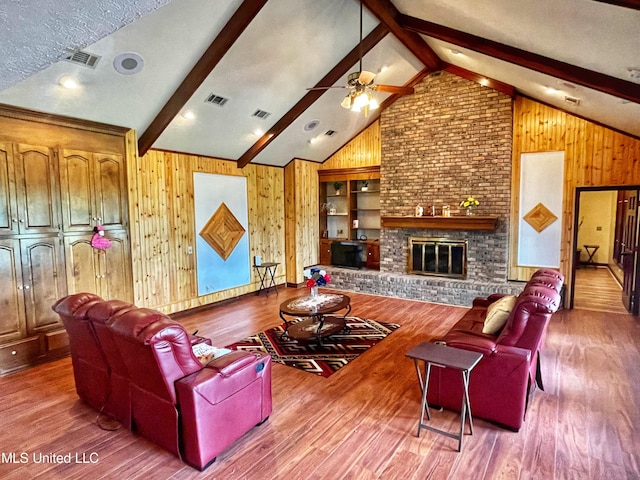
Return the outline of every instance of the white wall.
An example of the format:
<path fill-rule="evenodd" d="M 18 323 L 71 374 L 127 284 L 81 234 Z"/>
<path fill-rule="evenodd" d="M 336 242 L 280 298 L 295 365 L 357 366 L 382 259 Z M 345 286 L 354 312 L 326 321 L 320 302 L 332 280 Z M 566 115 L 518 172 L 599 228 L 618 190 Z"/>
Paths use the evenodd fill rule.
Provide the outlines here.
<path fill-rule="evenodd" d="M 613 191 L 582 191 L 580 197 L 580 203 L 578 237 L 576 248 L 581 249 L 581 261 L 585 262 L 589 257 L 583 245 L 599 245 L 599 249 L 594 256 L 593 261 L 600 264 L 607 264 L 612 256 L 615 219 L 615 212 L 617 193 L 614 189 Z"/>

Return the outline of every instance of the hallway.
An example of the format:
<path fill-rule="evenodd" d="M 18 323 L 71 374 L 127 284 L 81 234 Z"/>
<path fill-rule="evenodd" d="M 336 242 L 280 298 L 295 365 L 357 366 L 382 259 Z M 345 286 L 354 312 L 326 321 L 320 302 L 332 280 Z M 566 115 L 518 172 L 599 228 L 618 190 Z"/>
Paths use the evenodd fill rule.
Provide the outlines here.
<path fill-rule="evenodd" d="M 576 270 L 574 302 L 574 309 L 591 310 L 596 311 L 618 313 L 628 313 L 622 302 L 622 288 L 607 267 L 600 267 L 594 268 L 584 267 Z"/>

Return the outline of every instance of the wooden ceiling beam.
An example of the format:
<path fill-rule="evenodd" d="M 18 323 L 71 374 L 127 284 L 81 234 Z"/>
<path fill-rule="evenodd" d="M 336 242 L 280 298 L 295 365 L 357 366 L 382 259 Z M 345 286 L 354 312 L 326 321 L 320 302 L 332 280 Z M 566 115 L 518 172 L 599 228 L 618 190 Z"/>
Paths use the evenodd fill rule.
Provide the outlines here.
<path fill-rule="evenodd" d="M 357 45 L 324 77 L 311 89 L 286 113 L 253 145 L 239 158 L 237 163 L 239 168 L 243 168 L 248 164 L 272 141 L 279 135 L 296 119 L 319 98 L 327 91 L 321 87 L 331 87 L 337 82 L 357 63 L 360 58 L 360 45 Z M 362 44 L 362 54 L 364 55 L 368 52 L 390 32 L 384 24 L 379 24 L 372 32 L 363 39 Z"/>
<path fill-rule="evenodd" d="M 268 0 L 253 0 L 243 2 L 217 36 L 174 93 L 141 136 L 138 141 L 139 156 L 143 156 L 150 148 L 220 61 L 266 3 Z"/>
<path fill-rule="evenodd" d="M 622 7 L 628 8 L 636 10 L 640 10 L 640 0 L 594 0 L 599 2 Z"/>
<path fill-rule="evenodd" d="M 399 24 L 408 30 L 425 35 L 465 48 L 526 68 L 611 95 L 640 104 L 640 89 L 638 84 L 569 64 L 503 44 L 467 33 L 412 17 L 400 14 Z"/>
<path fill-rule="evenodd" d="M 392 3 L 388 0 L 361 0 L 363 5 L 377 17 L 390 31 L 408 49 L 431 71 L 437 71 L 442 68 L 442 64 L 441 60 L 438 56 L 424 40 L 420 35 L 404 28 L 399 24 L 398 19 L 402 15 Z"/>

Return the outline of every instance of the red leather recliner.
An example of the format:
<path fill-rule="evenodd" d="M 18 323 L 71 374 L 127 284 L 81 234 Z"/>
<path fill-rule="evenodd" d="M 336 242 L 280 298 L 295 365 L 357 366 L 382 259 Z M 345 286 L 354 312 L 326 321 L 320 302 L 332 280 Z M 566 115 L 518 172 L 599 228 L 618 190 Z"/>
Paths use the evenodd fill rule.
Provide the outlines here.
<path fill-rule="evenodd" d="M 90 294 L 78 294 L 59 300 L 53 308 L 62 316 L 83 319 L 83 330 L 69 321 L 70 344 L 85 346 L 71 349 L 77 388 L 80 396 L 96 409 L 105 396 L 113 401 L 113 415 L 126 426 L 182 458 L 200 471 L 214 461 L 216 456 L 256 425 L 265 421 L 271 413 L 271 356 L 242 352 L 231 352 L 203 366 L 192 350 L 193 339 L 178 322 L 157 311 L 138 308 L 116 300 L 106 302 Z M 99 372 L 99 387 L 87 386 L 87 379 L 94 377 L 94 372 Z"/>
<path fill-rule="evenodd" d="M 89 293 L 81 293 L 62 298 L 53 305 L 53 310 L 58 313 L 68 334 L 76 391 L 79 397 L 85 401 L 94 409 L 100 411 L 106 410 L 111 414 L 110 408 L 106 405 L 110 395 L 110 371 L 107 360 L 101 347 L 96 338 L 91 324 L 86 314 L 90 308 L 103 301 L 99 296 Z"/>
<path fill-rule="evenodd" d="M 469 395 L 473 417 L 485 419 L 515 431 L 521 428 L 525 415 L 529 393 L 542 384 L 539 368 L 539 353 L 543 345 L 548 323 L 552 315 L 559 308 L 561 299 L 560 294 L 564 278 L 558 271 L 543 269 L 534 274 L 518 297 L 503 329 L 495 335 L 481 333 L 488 306 L 504 295 L 496 294 L 474 300 L 472 307 L 441 340 L 449 346 L 483 353 L 483 358 L 470 374 Z M 459 372 L 451 369 L 433 368 L 428 393 L 428 403 L 459 412 L 461 407 L 462 385 Z"/>

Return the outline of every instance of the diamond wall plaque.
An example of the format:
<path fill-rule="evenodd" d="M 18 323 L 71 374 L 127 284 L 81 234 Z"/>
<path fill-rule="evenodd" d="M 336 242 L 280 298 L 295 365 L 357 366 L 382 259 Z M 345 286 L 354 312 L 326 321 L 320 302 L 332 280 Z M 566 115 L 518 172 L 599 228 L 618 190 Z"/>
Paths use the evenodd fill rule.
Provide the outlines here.
<path fill-rule="evenodd" d="M 224 202 L 220 206 L 211 217 L 199 233 L 200 235 L 225 261 L 233 251 L 245 232 L 244 228 L 226 205 Z"/>
<path fill-rule="evenodd" d="M 539 233 L 546 229 L 550 225 L 559 218 L 545 206 L 541 203 L 539 203 L 528 212 L 522 218 Z"/>

